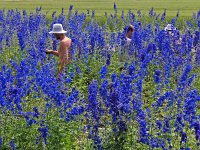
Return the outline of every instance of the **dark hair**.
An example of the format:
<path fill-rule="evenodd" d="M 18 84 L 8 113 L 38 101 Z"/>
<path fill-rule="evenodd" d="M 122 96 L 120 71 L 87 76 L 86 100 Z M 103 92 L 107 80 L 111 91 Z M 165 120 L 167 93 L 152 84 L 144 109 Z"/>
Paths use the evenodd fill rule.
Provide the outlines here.
<path fill-rule="evenodd" d="M 131 25 L 129 25 L 127 30 L 127 34 L 129 31 L 133 32 L 134 31 L 134 27 Z"/>

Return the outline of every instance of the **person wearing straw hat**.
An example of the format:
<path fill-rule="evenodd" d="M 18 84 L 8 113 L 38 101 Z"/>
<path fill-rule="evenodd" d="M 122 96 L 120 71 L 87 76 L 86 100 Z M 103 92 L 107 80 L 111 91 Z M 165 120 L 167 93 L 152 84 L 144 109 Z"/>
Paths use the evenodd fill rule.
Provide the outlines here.
<path fill-rule="evenodd" d="M 55 51 L 53 50 L 46 49 L 46 53 L 48 54 L 52 54 L 58 57 L 59 57 L 59 66 L 57 78 L 60 78 L 60 76 L 62 72 L 64 69 L 65 65 L 69 64 L 69 59 L 70 61 L 69 54 L 69 49 L 71 45 L 71 39 L 65 36 L 65 33 L 68 31 L 63 30 L 62 24 L 55 24 L 53 25 L 53 29 L 50 33 L 49 31 L 50 34 L 54 34 L 54 35 L 58 41 L 59 40 L 60 40 L 60 44 L 59 49 Z"/>
<path fill-rule="evenodd" d="M 164 29 L 165 33 L 171 37 L 175 38 L 174 37 L 176 38 L 178 32 L 179 33 L 178 29 L 172 24 L 167 24 L 167 25 Z M 175 39 L 175 44 L 180 45 L 182 40 L 180 37 L 179 39 Z"/>

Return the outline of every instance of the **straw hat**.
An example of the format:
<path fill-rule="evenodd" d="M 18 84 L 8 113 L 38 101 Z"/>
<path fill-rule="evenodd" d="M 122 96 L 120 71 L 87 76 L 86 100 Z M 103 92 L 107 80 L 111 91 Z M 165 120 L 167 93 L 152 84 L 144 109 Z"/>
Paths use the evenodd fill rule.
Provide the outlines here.
<path fill-rule="evenodd" d="M 53 26 L 53 30 L 48 33 L 52 34 L 54 33 L 63 34 L 68 32 L 64 30 L 63 29 L 62 24 L 54 24 Z"/>
<path fill-rule="evenodd" d="M 172 25 L 172 24 L 168 24 L 164 29 L 166 31 L 173 31 L 177 29 Z"/>

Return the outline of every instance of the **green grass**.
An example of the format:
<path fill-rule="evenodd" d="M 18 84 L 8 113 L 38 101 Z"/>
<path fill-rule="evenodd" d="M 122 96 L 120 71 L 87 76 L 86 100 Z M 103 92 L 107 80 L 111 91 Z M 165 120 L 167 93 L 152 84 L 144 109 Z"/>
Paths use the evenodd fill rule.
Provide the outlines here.
<path fill-rule="evenodd" d="M 37 7 L 42 6 L 44 12 L 49 12 L 50 16 L 51 12 L 56 11 L 60 12 L 61 8 L 65 8 L 66 11 L 68 11 L 70 4 L 74 5 L 74 9 L 76 9 L 80 12 L 86 12 L 87 9 L 94 10 L 96 10 L 96 15 L 99 16 L 104 15 L 105 11 L 109 13 L 113 12 L 113 3 L 115 2 L 120 13 L 121 13 L 121 10 L 125 10 L 126 13 L 130 8 L 136 14 L 137 10 L 141 10 L 143 14 L 148 14 L 149 8 L 150 10 L 153 6 L 154 7 L 157 13 L 162 13 L 165 8 L 167 9 L 167 16 L 168 16 L 172 17 L 176 15 L 178 9 L 180 9 L 180 16 L 184 17 L 185 16 L 192 16 L 192 13 L 198 11 L 200 7 L 200 0 L 59 0 L 55 2 L 55 0 L 0 0 L 0 9 L 4 8 L 7 9 L 11 9 L 16 8 L 21 9 L 19 10 L 25 9 L 29 11 L 35 11 L 36 6 Z"/>

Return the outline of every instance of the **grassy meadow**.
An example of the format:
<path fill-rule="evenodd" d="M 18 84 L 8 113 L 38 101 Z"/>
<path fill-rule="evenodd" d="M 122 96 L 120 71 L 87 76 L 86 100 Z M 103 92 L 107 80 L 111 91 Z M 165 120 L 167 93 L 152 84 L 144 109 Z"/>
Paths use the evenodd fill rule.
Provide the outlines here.
<path fill-rule="evenodd" d="M 35 8 L 41 6 L 42 6 L 44 12 L 49 12 L 48 15 L 49 15 L 54 11 L 61 11 L 61 7 L 68 11 L 68 9 L 71 3 L 74 7 L 74 9 L 76 9 L 80 12 L 85 12 L 88 10 L 87 9 L 96 11 L 96 16 L 102 16 L 106 12 L 110 13 L 113 12 L 113 3 L 115 2 L 120 13 L 123 9 L 126 13 L 129 9 L 136 13 L 139 9 L 144 14 L 148 14 L 149 10 L 153 7 L 154 7 L 156 12 L 158 13 L 162 13 L 166 8 L 167 10 L 167 16 L 172 17 L 176 15 L 178 8 L 182 17 L 189 16 L 191 16 L 194 12 L 196 13 L 200 7 L 200 1 L 198 0 L 59 0 L 55 2 L 54 0 L 0 0 L 0 9 L 4 8 L 8 10 L 8 9 L 12 9 L 16 8 L 21 9 L 19 10 L 25 9 L 29 11 L 34 12 Z"/>

